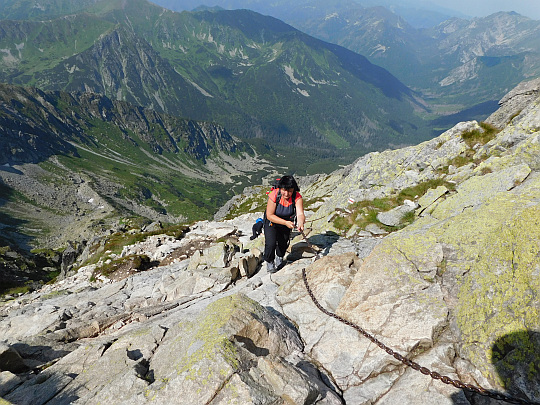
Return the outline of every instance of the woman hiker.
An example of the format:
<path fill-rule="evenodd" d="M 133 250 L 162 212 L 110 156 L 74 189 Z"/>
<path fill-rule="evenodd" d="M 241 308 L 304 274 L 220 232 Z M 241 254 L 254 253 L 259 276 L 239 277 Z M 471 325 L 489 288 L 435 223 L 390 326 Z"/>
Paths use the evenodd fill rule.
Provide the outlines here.
<path fill-rule="evenodd" d="M 293 176 L 287 175 L 278 180 L 276 187 L 269 195 L 266 211 L 266 219 L 264 222 L 265 245 L 264 258 L 267 264 L 267 268 L 268 272 L 274 272 L 280 269 L 283 263 L 283 259 L 289 244 L 291 230 L 295 228 L 295 220 L 296 226 L 301 233 L 304 229 L 305 217 L 302 197 L 299 192 L 300 190 Z"/>

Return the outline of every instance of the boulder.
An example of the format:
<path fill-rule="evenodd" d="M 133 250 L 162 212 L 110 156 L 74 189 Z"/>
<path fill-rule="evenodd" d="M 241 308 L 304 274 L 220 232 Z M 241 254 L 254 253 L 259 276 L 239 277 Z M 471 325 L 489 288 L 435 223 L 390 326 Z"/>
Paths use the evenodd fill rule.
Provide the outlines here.
<path fill-rule="evenodd" d="M 15 349 L 5 344 L 0 343 L 0 371 L 8 371 L 15 374 L 24 372 L 28 370 L 28 368 L 24 362 L 23 358 L 20 355 Z"/>
<path fill-rule="evenodd" d="M 219 242 L 204 250 L 202 255 L 204 259 L 203 261 L 207 266 L 212 267 L 226 267 L 229 263 L 231 256 L 231 250 L 229 245 L 223 242 Z"/>
<path fill-rule="evenodd" d="M 525 116 L 524 110 L 527 110 L 530 104 L 540 96 L 540 77 L 529 81 L 525 81 L 521 83 L 504 96 L 499 102 L 500 108 L 489 117 L 485 121 L 499 128 L 504 128 L 509 124 L 512 118 L 518 118 Z"/>
<path fill-rule="evenodd" d="M 388 234 L 388 232 L 377 225 L 375 224 L 368 224 L 365 229 L 368 232 L 373 235 L 378 236 L 384 235 Z"/>
<path fill-rule="evenodd" d="M 153 261 L 161 261 L 176 249 L 182 246 L 183 243 L 175 238 L 165 234 L 160 234 L 158 235 L 152 235 L 148 237 L 143 241 L 135 244 L 124 247 L 120 255 L 122 257 L 136 255 L 146 255 Z"/>
<path fill-rule="evenodd" d="M 317 368 L 306 366 L 309 362 L 302 354 L 302 342 L 296 330 L 279 315 L 271 312 L 243 295 L 232 295 L 215 301 L 188 314 L 178 314 L 163 325 L 159 322 L 124 333 L 121 337 L 104 339 L 80 347 L 41 373 L 39 382 L 35 379 L 27 381 L 5 398 L 16 403 L 44 404 L 54 397 L 55 403 L 67 403 L 76 399 L 80 403 L 90 404 L 99 403 L 117 404 L 124 403 L 170 403 L 171 398 L 182 398 L 182 404 L 207 403 L 211 400 L 221 403 L 307 403 L 340 404 L 342 400 L 312 370 Z"/>
<path fill-rule="evenodd" d="M 418 203 L 419 207 L 418 212 L 419 215 L 425 215 L 430 213 L 433 209 L 434 204 L 442 199 L 441 198 L 447 194 L 449 190 L 444 186 L 440 186 L 435 189 L 429 189 L 423 196 L 419 198 Z"/>
<path fill-rule="evenodd" d="M 164 228 L 163 227 L 162 223 L 159 221 L 156 221 L 144 226 L 143 227 L 141 230 L 144 232 L 154 232 L 159 231 Z"/>
<path fill-rule="evenodd" d="M 244 254 L 239 254 L 235 255 L 233 262 L 238 264 L 239 273 L 241 277 L 252 277 L 256 272 L 262 260 L 262 252 L 255 248 Z"/>
<path fill-rule="evenodd" d="M 395 227 L 401 224 L 402 221 L 406 214 L 411 213 L 409 212 L 414 212 L 418 205 L 412 202 L 409 202 L 385 212 L 382 212 L 377 215 L 377 219 L 383 224 L 389 226 Z"/>
<path fill-rule="evenodd" d="M 76 260 L 78 255 L 78 251 L 70 243 L 67 248 L 63 251 L 61 262 L 61 271 L 59 277 L 61 279 L 66 277 L 69 271 L 72 267 Z"/>

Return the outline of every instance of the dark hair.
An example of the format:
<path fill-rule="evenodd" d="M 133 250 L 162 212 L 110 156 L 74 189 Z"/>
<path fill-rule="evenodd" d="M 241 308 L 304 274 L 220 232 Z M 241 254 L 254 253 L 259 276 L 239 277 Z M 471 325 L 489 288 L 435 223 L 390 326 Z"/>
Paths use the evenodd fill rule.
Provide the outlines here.
<path fill-rule="evenodd" d="M 300 189 L 296 181 L 293 176 L 289 175 L 286 175 L 281 177 L 277 183 L 277 188 L 291 189 L 291 188 L 298 192 L 300 191 Z"/>

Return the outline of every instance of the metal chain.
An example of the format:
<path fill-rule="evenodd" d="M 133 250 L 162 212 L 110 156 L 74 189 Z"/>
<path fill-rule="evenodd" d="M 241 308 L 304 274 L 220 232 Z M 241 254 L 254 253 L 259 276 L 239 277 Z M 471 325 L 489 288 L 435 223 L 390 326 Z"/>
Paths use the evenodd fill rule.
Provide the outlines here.
<path fill-rule="evenodd" d="M 471 391 L 490 398 L 503 401 L 514 404 L 527 405 L 540 405 L 539 403 L 511 397 L 501 393 L 487 390 L 479 386 L 465 383 L 457 379 L 453 379 L 447 376 L 442 375 L 437 372 L 424 367 L 413 361 L 394 351 L 362 328 L 354 323 L 341 317 L 334 313 L 327 310 L 318 302 L 311 289 L 308 282 L 305 268 L 302 268 L 302 274 L 303 280 L 307 291 L 313 302 L 321 312 L 335 319 L 356 330 L 387 353 L 407 366 L 426 375 L 428 375 L 435 380 L 439 380 L 445 384 L 452 385 L 457 388 Z M 306 240 L 310 248 L 311 244 Z"/>

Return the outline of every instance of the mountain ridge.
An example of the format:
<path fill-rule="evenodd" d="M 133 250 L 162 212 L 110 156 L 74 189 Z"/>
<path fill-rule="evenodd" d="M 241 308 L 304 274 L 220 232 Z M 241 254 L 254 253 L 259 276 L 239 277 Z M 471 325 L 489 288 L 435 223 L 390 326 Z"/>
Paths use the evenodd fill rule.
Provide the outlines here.
<path fill-rule="evenodd" d="M 391 7 L 391 2 L 385 2 L 388 9 L 366 2 L 336 2 L 321 4 L 315 1 L 299 3 L 291 12 L 291 6 L 273 2 L 266 12 L 315 37 L 338 44 L 367 57 L 372 63 L 384 67 L 410 88 L 420 92 L 431 109 L 429 116 L 436 119 L 435 126 L 446 130 L 455 120 L 450 116 L 446 121 L 443 117 L 462 111 L 457 120 L 483 119 L 495 110 L 495 102 L 521 81 L 537 76 L 540 71 L 540 50 L 537 43 L 539 21 L 511 12 L 500 12 L 484 17 L 467 19 L 462 16 L 450 17 L 424 28 L 413 27 L 400 16 L 396 7 Z M 258 2 L 251 2 L 252 8 L 262 11 L 264 6 Z M 237 6 L 234 1 L 217 2 L 231 8 Z M 495 37 L 504 42 L 497 46 Z M 164 5 L 175 6 L 161 0 Z"/>
<path fill-rule="evenodd" d="M 377 13 L 374 8 L 343 18 L 342 34 L 334 35 L 329 21 L 315 20 L 298 27 L 315 36 L 325 35 L 326 39 L 368 56 L 371 61 L 385 67 L 410 87 L 426 94 L 433 92 L 443 94 L 447 93 L 455 98 L 456 94 L 474 92 L 478 101 L 485 101 L 492 97 L 501 97 L 521 81 L 539 74 L 537 62 L 540 51 L 534 39 L 537 35 L 540 23 L 515 13 L 499 12 L 483 18 L 476 18 L 470 21 L 456 18 L 449 19 L 434 27 L 422 30 L 414 29 L 391 14 Z M 497 58 L 518 56 L 526 53 L 530 60 L 526 64 L 522 59 L 509 77 L 513 77 L 506 87 L 499 85 L 496 89 L 487 83 L 488 78 L 502 76 L 497 70 L 484 68 L 480 65 L 470 71 L 466 71 L 466 65 L 476 58 L 488 57 Z M 389 25 L 384 29 L 375 29 L 378 21 Z M 477 93 L 479 88 L 491 95 L 487 96 Z M 416 67 L 416 71 L 407 68 L 411 64 Z M 405 49 L 399 42 L 405 40 Z M 367 38 L 362 42 L 357 38 Z M 480 82 L 483 77 L 486 83 Z M 401 56 L 400 50 L 406 54 Z M 371 12 L 373 21 L 369 17 Z"/>
<path fill-rule="evenodd" d="M 409 144 L 428 137 L 429 132 L 415 110 L 425 110 L 418 94 L 413 93 L 384 70 L 372 64 L 362 56 L 310 37 L 278 20 L 248 11 L 206 11 L 195 13 L 175 13 L 147 3 L 130 1 L 122 7 L 101 3 L 95 4 L 89 21 L 101 21 L 86 36 L 73 25 L 65 28 L 74 32 L 63 56 L 43 65 L 40 57 L 50 47 L 62 51 L 58 41 L 42 42 L 32 48 L 23 41 L 19 51 L 8 35 L 13 22 L 0 21 L 7 34 L 1 42 L 13 58 L 13 64 L 3 66 L 3 80 L 52 90 L 100 92 L 111 98 L 119 98 L 174 115 L 218 122 L 230 132 L 244 139 L 263 138 L 280 146 L 285 139 L 306 158 L 310 154 L 305 150 L 307 143 L 332 157 L 343 155 L 347 160 L 355 153 L 396 144 Z M 402 118 L 405 128 L 399 128 L 391 121 L 390 116 Z M 69 17 L 83 26 L 86 13 Z M 74 53 L 75 45 L 79 35 L 83 44 Z M 290 149 L 288 144 L 278 152 L 286 155 Z M 31 30 L 45 30 L 42 26 L 34 25 Z"/>

